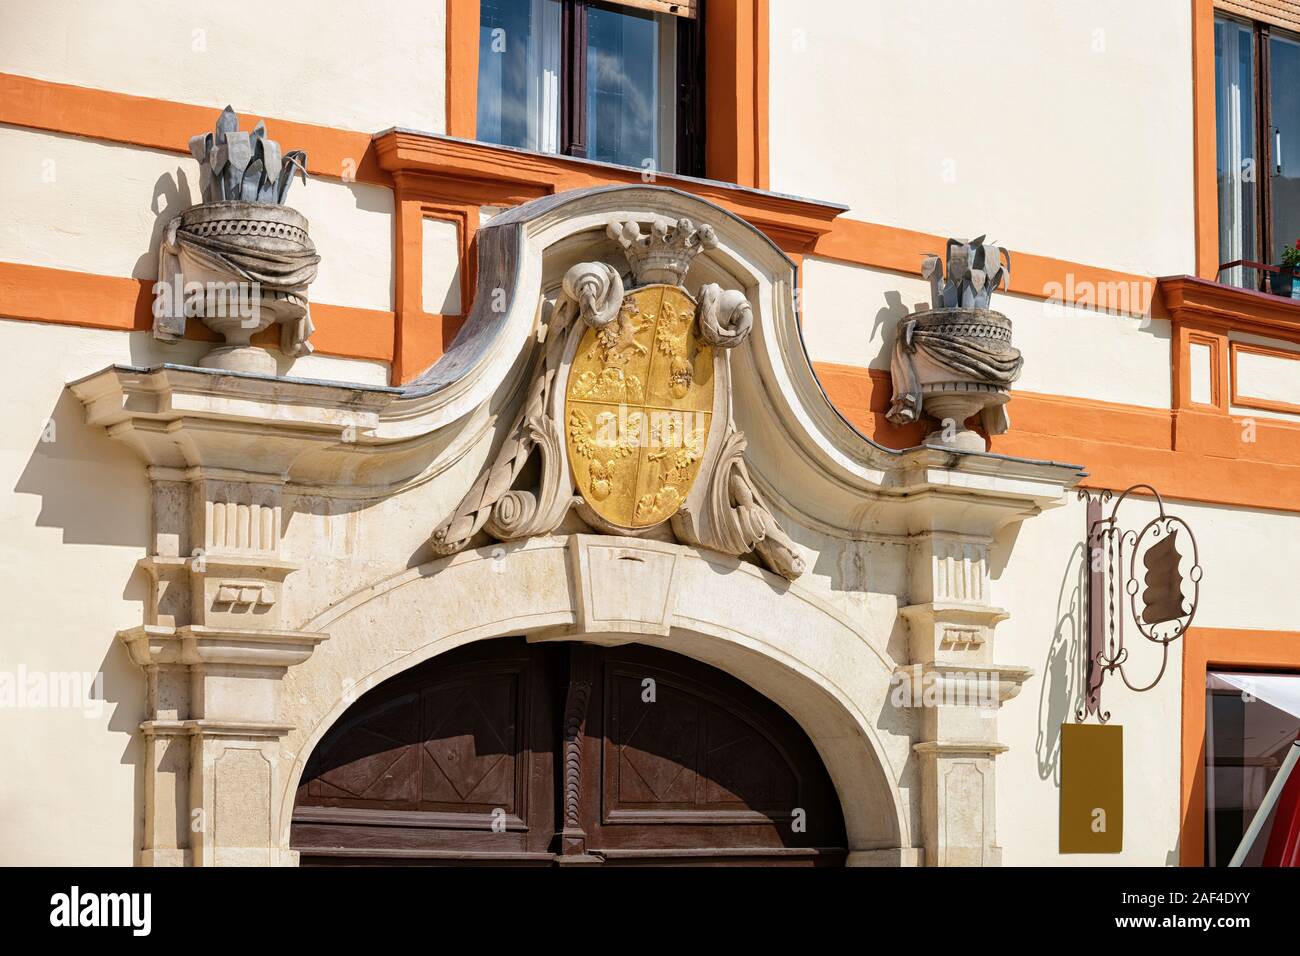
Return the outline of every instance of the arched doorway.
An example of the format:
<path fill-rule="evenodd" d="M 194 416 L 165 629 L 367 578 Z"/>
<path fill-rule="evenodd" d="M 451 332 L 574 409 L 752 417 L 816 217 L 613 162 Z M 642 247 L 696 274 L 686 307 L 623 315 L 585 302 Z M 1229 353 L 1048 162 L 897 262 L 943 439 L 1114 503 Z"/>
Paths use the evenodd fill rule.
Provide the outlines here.
<path fill-rule="evenodd" d="M 528 644 L 523 638 L 503 638 L 466 645 L 391 678 L 358 699 L 326 733 L 310 756 L 296 793 L 290 842 L 304 865 L 370 863 L 551 865 L 567 848 L 572 857 L 603 865 L 690 864 L 840 865 L 846 853 L 845 829 L 835 789 L 809 738 L 790 716 L 751 688 L 719 670 L 669 651 L 633 644 L 610 648 L 569 641 Z"/>

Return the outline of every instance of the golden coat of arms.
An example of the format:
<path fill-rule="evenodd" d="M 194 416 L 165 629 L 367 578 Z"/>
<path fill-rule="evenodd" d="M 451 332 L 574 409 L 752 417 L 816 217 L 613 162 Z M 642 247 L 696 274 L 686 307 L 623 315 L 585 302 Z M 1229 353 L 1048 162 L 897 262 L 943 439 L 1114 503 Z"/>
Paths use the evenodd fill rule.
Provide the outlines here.
<path fill-rule="evenodd" d="M 613 525 L 637 529 L 652 526 L 672 516 L 685 499 L 697 475 L 708 435 L 714 399 L 713 349 L 701 341 L 696 329 L 697 302 L 680 287 L 655 283 L 626 294 L 615 319 L 602 329 L 589 328 L 581 339 L 570 371 L 565 408 L 567 445 L 575 482 L 592 509 Z"/>
<path fill-rule="evenodd" d="M 781 529 L 756 488 L 742 457 L 747 441 L 731 420 L 729 352 L 747 340 L 754 314 L 746 294 L 706 282 L 693 297 L 683 283 L 695 257 L 719 244 L 712 227 L 655 217 L 647 235 L 638 221 L 613 219 L 606 233 L 623 251 L 634 281 L 626 290 L 622 273 L 604 260 L 572 264 L 538 336 L 542 347 L 524 404 L 492 466 L 482 473 L 455 511 L 436 528 L 430 542 L 435 551 L 449 555 L 467 546 L 482 531 L 502 542 L 556 531 L 572 507 L 596 532 L 635 536 L 668 522 L 680 543 L 738 555 L 752 552 L 770 569 L 791 580 L 804 571 L 803 557 Z"/>

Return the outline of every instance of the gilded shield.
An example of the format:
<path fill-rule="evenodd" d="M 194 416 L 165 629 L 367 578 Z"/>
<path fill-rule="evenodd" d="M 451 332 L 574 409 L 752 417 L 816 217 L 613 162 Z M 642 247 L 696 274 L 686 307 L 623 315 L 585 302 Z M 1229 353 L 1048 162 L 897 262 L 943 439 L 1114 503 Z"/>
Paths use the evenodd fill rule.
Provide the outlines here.
<path fill-rule="evenodd" d="M 698 473 L 708 434 L 714 400 L 713 349 L 698 338 L 695 300 L 680 287 L 656 283 L 626 294 L 617 318 L 601 329 L 588 329 L 582 337 L 570 368 L 565 407 L 567 444 L 574 480 L 590 507 L 610 524 L 631 529 L 648 528 L 672 516 L 684 501 Z"/>

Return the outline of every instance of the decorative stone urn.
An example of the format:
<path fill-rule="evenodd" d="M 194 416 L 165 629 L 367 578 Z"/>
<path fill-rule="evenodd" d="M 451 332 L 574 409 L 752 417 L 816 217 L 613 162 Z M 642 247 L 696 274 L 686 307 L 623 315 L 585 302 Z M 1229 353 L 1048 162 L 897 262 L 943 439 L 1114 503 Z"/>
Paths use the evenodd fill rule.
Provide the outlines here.
<path fill-rule="evenodd" d="M 988 308 L 993 290 L 1009 279 L 1010 257 L 1006 250 L 979 238 L 967 244 L 950 239 L 947 245 L 947 275 L 938 256 L 927 256 L 921 272 L 932 284 L 932 309 L 910 315 L 898 325 L 891 361 L 894 390 L 888 420 L 900 425 L 919 420 L 923 413 L 939 423 L 923 442 L 966 451 L 987 451 L 986 439 L 966 426 L 967 420 L 979 414 L 986 434 L 1004 434 L 1010 423 L 1004 407 L 1009 400 L 1009 387 L 1019 377 L 1024 360 L 1011 344 L 1012 324 L 1009 318 Z"/>
<path fill-rule="evenodd" d="M 204 367 L 275 375 L 278 362 L 268 350 L 252 345 L 253 336 L 277 323 L 281 326 L 280 350 L 291 358 L 310 353 L 311 322 L 306 289 L 314 279 L 320 259 L 309 236 L 307 218 L 283 204 L 295 170 L 305 179 L 306 153 L 294 150 L 281 157 L 279 144 L 267 138 L 262 122 L 250 133 L 239 132 L 237 115 L 228 106 L 219 118 L 214 132 L 192 138 L 189 149 L 201 165 L 203 203 L 187 210 L 168 224 L 159 249 L 159 282 L 155 287 L 154 336 L 167 343 L 183 337 L 187 318 L 197 318 L 225 341 L 199 361 Z"/>

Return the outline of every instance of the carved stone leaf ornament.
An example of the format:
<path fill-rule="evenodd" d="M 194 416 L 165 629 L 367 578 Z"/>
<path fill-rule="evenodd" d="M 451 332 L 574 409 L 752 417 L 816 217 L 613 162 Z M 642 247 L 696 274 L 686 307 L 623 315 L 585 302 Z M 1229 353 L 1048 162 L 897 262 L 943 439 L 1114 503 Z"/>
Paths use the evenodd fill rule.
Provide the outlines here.
<path fill-rule="evenodd" d="M 502 542 L 552 533 L 573 506 L 586 523 L 607 534 L 637 536 L 668 524 L 681 542 L 739 556 L 753 552 L 771 571 L 793 580 L 805 571 L 805 563 L 758 493 L 742 459 L 746 441 L 731 417 L 730 350 L 745 341 L 753 325 L 753 309 L 744 293 L 707 283 L 694 298 L 682 285 L 695 256 L 718 245 L 713 228 L 686 220 L 657 219 L 644 234 L 640 223 L 612 220 L 605 233 L 625 254 L 635 281 L 627 290 L 618 271 L 604 262 L 580 262 L 569 269 L 539 336 L 542 344 L 522 407 L 492 465 L 479 476 L 457 508 L 434 530 L 430 544 L 438 554 L 452 554 L 466 547 L 481 531 Z M 520 486 L 521 475 L 535 452 L 538 456 L 537 478 Z"/>

